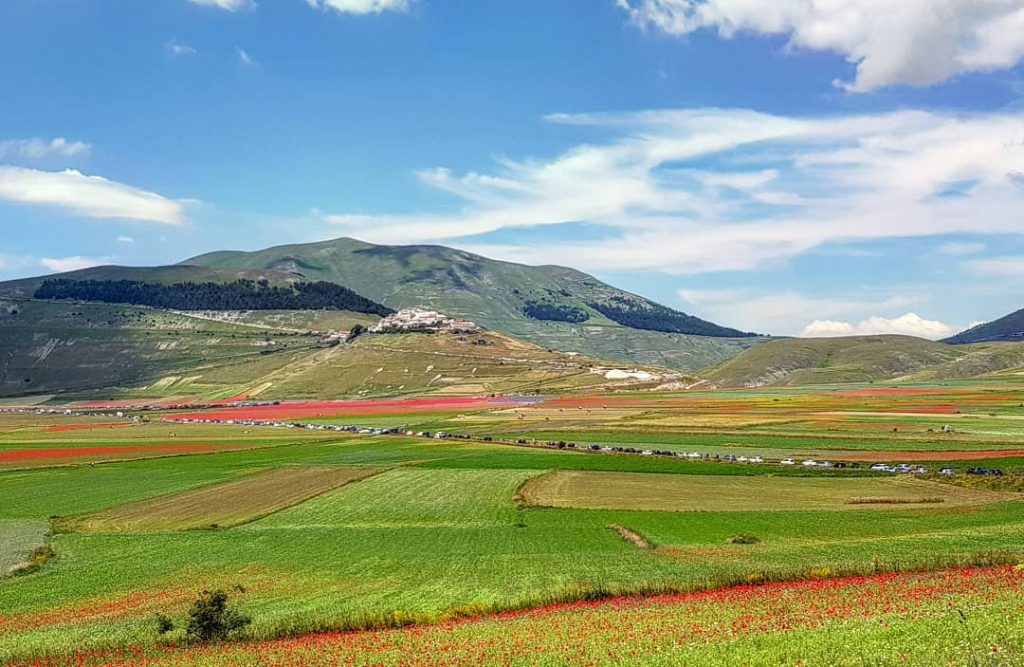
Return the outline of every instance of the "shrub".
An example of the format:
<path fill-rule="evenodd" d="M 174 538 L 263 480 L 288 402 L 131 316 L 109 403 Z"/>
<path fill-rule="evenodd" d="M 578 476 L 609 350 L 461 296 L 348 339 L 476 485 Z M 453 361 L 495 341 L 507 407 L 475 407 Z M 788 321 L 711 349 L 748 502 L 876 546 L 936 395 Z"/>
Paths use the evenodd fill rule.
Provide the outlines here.
<path fill-rule="evenodd" d="M 751 535 L 736 535 L 731 537 L 726 541 L 730 544 L 756 544 L 760 543 L 760 539 L 758 537 Z"/>
<path fill-rule="evenodd" d="M 158 613 L 155 617 L 155 621 L 158 634 L 162 635 L 174 630 L 175 625 L 172 619 L 164 613 Z"/>
<path fill-rule="evenodd" d="M 189 620 L 187 631 L 189 638 L 196 641 L 224 640 L 232 633 L 248 626 L 251 622 L 251 618 L 227 607 L 228 594 L 221 589 L 216 591 L 203 591 L 193 603 L 189 612 Z"/>

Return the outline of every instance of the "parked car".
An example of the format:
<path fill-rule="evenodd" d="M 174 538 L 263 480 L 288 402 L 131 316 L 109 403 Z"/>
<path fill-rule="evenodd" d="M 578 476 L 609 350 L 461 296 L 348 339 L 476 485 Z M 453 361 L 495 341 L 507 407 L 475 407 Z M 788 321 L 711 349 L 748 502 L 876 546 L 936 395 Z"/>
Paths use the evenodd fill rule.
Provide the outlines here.
<path fill-rule="evenodd" d="M 946 467 L 939 470 L 939 475 L 946 476 L 954 476 L 957 472 L 952 468 Z"/>
<path fill-rule="evenodd" d="M 790 466 L 795 465 L 796 462 L 792 459 L 791 458 L 787 458 L 780 461 L 780 464 L 783 465 Z"/>
<path fill-rule="evenodd" d="M 817 462 L 814 460 L 807 459 L 809 460 L 804 460 L 801 464 L 802 466 L 809 467 L 813 467 L 817 466 Z"/>

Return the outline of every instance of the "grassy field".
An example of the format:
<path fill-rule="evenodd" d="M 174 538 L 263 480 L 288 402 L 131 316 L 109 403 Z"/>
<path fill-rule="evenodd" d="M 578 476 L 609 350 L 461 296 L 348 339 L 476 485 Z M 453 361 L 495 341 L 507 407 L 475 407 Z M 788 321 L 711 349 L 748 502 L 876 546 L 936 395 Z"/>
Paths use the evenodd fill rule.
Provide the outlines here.
<path fill-rule="evenodd" d="M 712 593 L 638 598 L 550 606 L 538 610 L 428 628 L 353 634 L 338 633 L 249 644 L 233 644 L 197 649 L 166 648 L 144 651 L 146 664 L 158 667 L 271 664 L 286 667 L 313 667 L 333 665 L 436 667 L 447 665 L 617 665 L 674 666 L 797 665 L 812 667 L 976 665 L 1005 666 L 1024 664 L 1024 624 L 1018 610 L 1024 575 L 1009 568 L 936 572 L 932 574 L 860 577 L 830 581 L 738 587 Z M 125 653 L 115 651 L 83 655 L 77 662 L 49 662 L 41 664 L 124 665 Z"/>
<path fill-rule="evenodd" d="M 118 659 L 121 650 L 171 664 L 251 664 L 252 650 L 274 664 L 312 664 L 299 647 L 315 645 L 325 664 L 343 663 L 359 645 L 364 665 L 428 662 L 439 643 L 451 642 L 452 656 L 479 656 L 484 664 L 504 664 L 519 645 L 508 629 L 533 618 L 540 665 L 565 663 L 564 643 L 544 627 L 605 627 L 632 622 L 618 603 L 427 630 L 280 640 L 305 633 L 429 623 L 616 594 L 686 594 L 649 605 L 646 639 L 613 636 L 589 643 L 580 660 L 587 664 L 762 664 L 766 660 L 824 664 L 850 647 L 828 633 L 847 633 L 865 646 L 863 664 L 888 664 L 887 642 L 906 637 L 911 622 L 924 623 L 944 639 L 911 645 L 918 664 L 950 655 L 951 618 L 938 612 L 955 598 L 977 621 L 976 637 L 1011 653 L 1014 621 L 999 610 L 1018 592 L 1013 569 L 985 570 L 974 579 L 951 576 L 949 594 L 878 609 L 885 628 L 854 618 L 827 618 L 829 625 L 809 623 L 802 604 L 825 604 L 833 585 L 837 600 L 885 586 L 930 590 L 947 580 L 907 579 L 821 583 L 834 577 L 1024 561 L 1024 503 L 980 477 L 969 485 L 907 480 L 868 471 L 732 464 L 720 461 L 560 450 L 542 442 L 570 434 L 581 442 L 649 442 L 680 450 L 757 449 L 769 452 L 875 452 L 895 460 L 922 451 L 962 470 L 964 452 L 1003 452 L 1006 489 L 1022 477 L 1024 462 L 1008 455 L 1024 446 L 1016 424 L 1023 392 L 1005 380 L 918 387 L 915 393 L 860 386 L 682 394 L 606 394 L 557 398 L 531 404 L 378 402 L 340 407 L 327 421 L 463 431 L 476 439 L 446 440 L 223 424 L 168 423 L 152 412 L 142 424 L 110 416 L 0 414 L 0 453 L 63 450 L 73 454 L 0 468 L 0 530 L 21 540 L 1 556 L 12 563 L 46 543 L 57 555 L 32 574 L 0 578 L 0 662 L 52 658 L 60 664 Z M 163 642 L 182 643 L 187 609 L 201 589 L 223 588 L 252 620 L 240 646 L 166 652 Z M 756 586 L 718 611 L 699 592 L 740 583 L 774 586 L 795 586 L 786 606 L 764 610 L 764 619 L 785 619 L 791 641 L 762 632 L 714 634 L 743 618 L 751 628 L 765 627 Z M 705 644 L 673 644 L 666 628 L 680 628 L 680 617 L 718 638 Z M 927 432 L 959 417 L 920 410 L 948 404 L 961 410 L 956 433 Z M 83 452 L 100 448 L 123 449 L 133 460 L 96 459 Z M 523 434 L 542 440 L 540 447 L 481 441 Z M 157 612 L 170 616 L 179 629 L 160 637 L 153 620 Z M 778 409 L 788 418 L 769 426 L 750 417 Z M 141 446 L 178 447 L 174 454 L 136 456 Z M 722 419 L 693 427 L 685 419 L 702 414 Z M 370 651 L 353 637 L 365 637 L 383 652 Z M 404 415 L 395 405 L 416 405 Z"/>
<path fill-rule="evenodd" d="M 519 496 L 524 504 L 537 507 L 687 512 L 841 510 L 877 510 L 900 505 L 937 505 L 953 507 L 1024 499 L 1016 494 L 1003 494 L 962 488 L 940 483 L 906 478 L 784 478 L 768 476 L 728 476 L 680 475 L 582 471 L 558 471 L 532 479 L 523 486 Z"/>

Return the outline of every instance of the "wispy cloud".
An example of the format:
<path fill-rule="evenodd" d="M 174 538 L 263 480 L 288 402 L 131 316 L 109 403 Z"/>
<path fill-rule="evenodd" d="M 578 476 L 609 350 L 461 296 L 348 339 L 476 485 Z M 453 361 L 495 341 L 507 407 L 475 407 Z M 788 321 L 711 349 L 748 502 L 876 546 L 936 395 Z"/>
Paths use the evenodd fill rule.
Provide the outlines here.
<path fill-rule="evenodd" d="M 1024 192 L 1009 175 L 1024 167 L 1024 111 L 969 115 L 919 111 L 829 117 L 786 117 L 747 110 L 695 109 L 605 114 L 553 115 L 550 122 L 585 126 L 607 138 L 601 143 L 581 144 L 553 158 L 500 159 L 494 172 L 457 174 L 441 167 L 419 173 L 420 181 L 455 198 L 460 207 L 452 214 L 367 216 L 342 212 L 324 218 L 353 235 L 384 243 L 456 241 L 462 247 L 514 261 L 554 264 L 572 256 L 580 268 L 595 270 L 656 270 L 678 274 L 749 270 L 777 264 L 811 249 L 881 239 L 967 234 L 1022 234 Z M 507 228 L 538 226 L 587 221 L 616 231 L 606 239 L 523 244 L 493 244 L 472 237 Z M 970 180 L 973 187 L 957 197 L 942 196 L 950 182 Z"/>
<path fill-rule="evenodd" d="M 198 53 L 197 49 L 187 44 L 185 44 L 176 40 L 171 40 L 167 45 L 167 49 L 170 54 L 174 56 L 187 56 L 194 55 Z"/>
<path fill-rule="evenodd" d="M 59 207 L 73 214 L 89 218 L 126 219 L 172 225 L 179 225 L 185 223 L 184 202 L 170 199 L 158 194 L 96 176 L 89 176 L 75 170 L 54 172 L 0 165 L 0 199 L 20 204 Z"/>
<path fill-rule="evenodd" d="M 0 159 L 26 159 L 35 160 L 54 156 L 63 157 L 73 157 L 87 155 L 91 149 L 90 144 L 79 141 L 69 141 L 61 137 L 50 139 L 31 138 L 0 141 Z"/>
<path fill-rule="evenodd" d="M 248 66 L 252 66 L 256 64 L 254 60 L 247 51 L 240 47 L 236 47 L 236 54 L 239 60 L 243 65 Z"/>
<path fill-rule="evenodd" d="M 975 0 L 845 0 L 839 3 L 820 0 L 773 0 L 766 2 L 726 0 L 616 0 L 616 4 L 627 12 L 635 25 L 682 37 L 700 30 L 715 30 L 723 39 L 746 33 L 789 37 L 789 48 L 828 51 L 840 54 L 857 67 L 855 81 L 835 83 L 849 91 L 863 92 L 890 85 L 931 85 L 962 73 L 1010 69 L 1024 58 L 1024 5 L 1018 0 L 980 2 Z"/>
<path fill-rule="evenodd" d="M 255 0 L 187 0 L 192 4 L 201 6 L 218 8 L 224 10 L 233 12 L 253 10 L 257 7 Z"/>
<path fill-rule="evenodd" d="M 378 14 L 386 12 L 405 12 L 409 10 L 411 2 L 416 0 L 305 0 L 310 7 L 322 10 L 332 10 L 340 13 L 360 15 L 371 14 Z"/>
<path fill-rule="evenodd" d="M 102 265 L 110 262 L 109 258 L 94 258 L 79 256 L 72 256 L 61 258 L 41 258 L 39 261 L 40 264 L 51 271 L 59 273 L 84 269 Z"/>
<path fill-rule="evenodd" d="M 118 243 L 131 245 L 135 243 L 135 238 L 130 236 L 119 235 L 116 240 Z"/>
<path fill-rule="evenodd" d="M 1024 255 L 1019 256 L 1005 256 L 983 259 L 971 260 L 963 263 L 964 269 L 973 274 L 986 277 L 1024 277 Z"/>
<path fill-rule="evenodd" d="M 936 251 L 939 254 L 949 256 L 961 256 L 974 255 L 986 251 L 986 244 L 978 242 L 951 242 L 939 246 Z"/>

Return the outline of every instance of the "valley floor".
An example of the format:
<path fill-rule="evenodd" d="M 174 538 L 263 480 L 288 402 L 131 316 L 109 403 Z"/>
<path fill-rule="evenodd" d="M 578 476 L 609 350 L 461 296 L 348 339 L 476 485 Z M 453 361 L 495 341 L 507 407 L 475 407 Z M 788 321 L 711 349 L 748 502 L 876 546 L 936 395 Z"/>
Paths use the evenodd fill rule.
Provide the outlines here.
<path fill-rule="evenodd" d="M 1024 664 L 1020 605 L 1024 556 L 1024 386 L 993 380 L 894 389 L 862 386 L 672 394 L 607 394 L 523 401 L 491 398 L 388 402 L 289 403 L 242 410 L 134 411 L 127 405 L 60 406 L 54 415 L 31 409 L 0 415 L 0 565 L 0 661 L 16 665 L 115 664 L 435 665 L 446 664 L 853 665 Z M 253 622 L 228 644 L 188 645 L 186 630 L 190 605 L 203 589 L 221 589 Z M 871 457 L 895 464 L 926 453 L 928 472 L 916 478 L 868 469 Z M 866 463 L 858 468 L 781 466 L 784 457 Z M 268 427 L 249 420 L 303 421 L 303 428 Z M 165 615 L 175 628 L 159 634 L 156 615 Z M 1002 476 L 967 474 L 977 467 L 998 468 Z M 729 462 L 737 455 L 764 457 L 765 463 Z M 319 428 L 330 424 L 362 427 L 355 433 Z M 400 429 L 402 434 L 375 435 L 372 429 Z"/>

